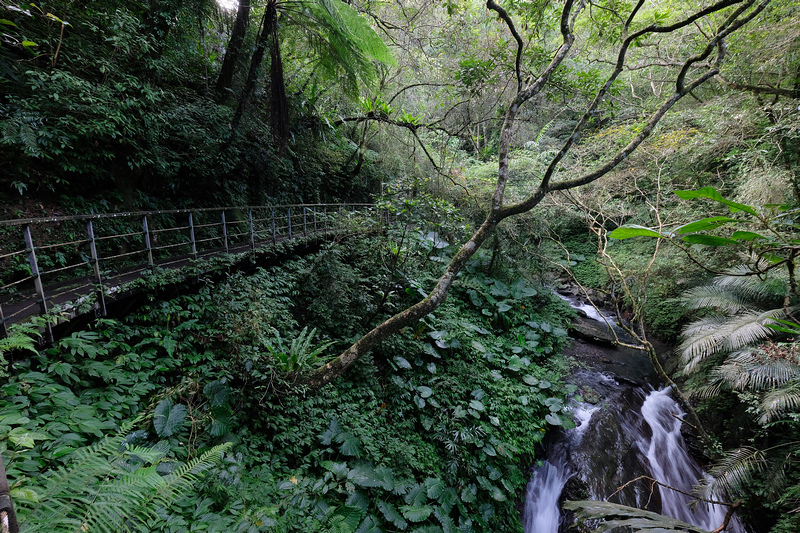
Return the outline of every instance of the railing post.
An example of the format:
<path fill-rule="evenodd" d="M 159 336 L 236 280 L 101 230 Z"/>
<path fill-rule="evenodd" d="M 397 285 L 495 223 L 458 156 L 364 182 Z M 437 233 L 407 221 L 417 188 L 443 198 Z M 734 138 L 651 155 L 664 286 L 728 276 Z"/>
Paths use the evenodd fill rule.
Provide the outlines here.
<path fill-rule="evenodd" d="M 3 313 L 2 306 L 1 304 L 0 307 L 0 339 L 8 337 L 8 333 L 6 325 L 6 321 Z"/>
<path fill-rule="evenodd" d="M 223 235 L 224 244 L 225 252 L 229 254 L 228 236 L 227 231 L 227 227 L 226 218 L 224 210 L 223 210 L 221 215 Z"/>
<path fill-rule="evenodd" d="M 96 244 L 96 240 L 93 228 L 93 223 L 90 219 L 87 224 L 87 232 L 89 241 L 91 257 L 92 261 L 95 278 L 98 288 L 98 301 L 97 303 L 99 316 L 106 316 L 107 312 L 101 275 L 99 261 Z"/>
<path fill-rule="evenodd" d="M 324 208 L 324 230 L 327 234 L 328 226 L 327 206 L 327 204 Z"/>
<path fill-rule="evenodd" d="M 193 259 L 197 260 L 197 251 L 195 231 L 193 220 L 193 213 L 188 213 L 189 234 L 192 252 Z"/>
<path fill-rule="evenodd" d="M 4 533 L 19 533 L 19 527 L 12 499 L 11 500 L 10 491 L 4 466 L 2 456 L 0 456 L 0 530 Z"/>
<path fill-rule="evenodd" d="M 303 208 L 303 235 L 306 236 L 307 234 L 307 209 L 304 205 Z"/>
<path fill-rule="evenodd" d="M 312 209 L 313 215 L 314 229 L 314 233 L 318 232 L 317 231 L 317 212 L 316 207 L 313 207 Z"/>
<path fill-rule="evenodd" d="M 148 257 L 148 264 L 151 269 L 155 268 L 154 267 L 154 262 L 150 234 L 148 224 L 147 217 L 145 214 L 143 217 L 143 228 L 145 244 L 146 249 Z"/>
<path fill-rule="evenodd" d="M 254 228 L 253 213 L 251 208 L 249 211 L 249 216 L 250 238 L 250 245 L 252 250 L 256 249 L 255 248 L 255 237 Z"/>
<path fill-rule="evenodd" d="M 275 211 L 274 207 L 270 207 L 271 215 L 271 220 L 272 238 L 273 244 L 277 242 L 276 228 L 275 219 Z"/>
<path fill-rule="evenodd" d="M 288 226 L 288 237 L 290 241 L 292 238 L 291 214 L 291 207 L 289 207 L 288 210 L 287 220 Z"/>
<path fill-rule="evenodd" d="M 40 300 L 41 315 L 47 314 L 47 305 L 45 293 L 36 257 L 34 245 L 29 225 L 25 225 L 24 236 L 26 246 L 28 253 L 30 267 L 36 291 Z M 51 343 L 54 340 L 52 332 L 52 328 L 49 320 L 47 324 L 48 338 Z"/>

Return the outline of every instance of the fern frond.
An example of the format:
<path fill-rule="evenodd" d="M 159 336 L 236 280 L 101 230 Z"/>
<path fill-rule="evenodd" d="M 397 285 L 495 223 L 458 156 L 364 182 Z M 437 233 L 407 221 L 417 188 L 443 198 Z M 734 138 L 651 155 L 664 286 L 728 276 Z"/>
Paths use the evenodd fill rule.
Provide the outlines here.
<path fill-rule="evenodd" d="M 167 507 L 176 498 L 193 489 L 201 474 L 219 462 L 223 451 L 230 447 L 228 443 L 215 447 L 166 477 L 158 473 L 156 463 L 165 455 L 162 450 L 124 446 L 124 436 L 132 426 L 128 425 L 114 437 L 106 437 L 96 444 L 77 450 L 71 461 L 48 476 L 40 478 L 44 490 L 37 491 L 40 495 L 39 503 L 29 510 L 19 509 L 20 522 L 26 532 L 40 531 L 50 533 L 57 531 L 104 533 L 118 533 L 136 526 L 139 517 L 155 518 L 157 510 Z M 154 464 L 146 467 L 136 467 L 143 459 Z"/>
<path fill-rule="evenodd" d="M 743 275 L 752 272 L 748 267 L 742 266 L 740 271 L 733 273 L 739 275 L 720 276 L 715 278 L 714 285 L 730 290 L 735 291 L 744 296 L 749 298 L 754 302 L 766 303 L 771 301 L 780 300 L 787 294 L 789 289 L 788 278 L 785 274 L 785 271 L 772 271 L 769 275 L 764 278 L 753 275 Z"/>
<path fill-rule="evenodd" d="M 727 357 L 724 363 L 711 371 L 710 377 L 713 382 L 724 385 L 733 390 L 747 390 L 760 391 L 771 388 L 783 386 L 794 379 L 800 378 L 800 367 L 792 362 L 781 358 L 773 358 L 758 348 L 751 348 L 736 352 Z"/>
<path fill-rule="evenodd" d="M 760 406 L 763 413 L 759 420 L 760 423 L 765 424 L 770 422 L 787 412 L 796 412 L 800 411 L 800 379 L 796 378 L 784 387 L 772 390 L 764 395 Z"/>
<path fill-rule="evenodd" d="M 377 78 L 376 62 L 388 65 L 395 63 L 390 51 L 384 42 L 370 26 L 365 18 L 351 6 L 340 0 L 303 0 L 298 3 L 301 7 L 297 26 L 305 29 L 311 46 L 315 48 L 320 57 L 318 65 L 321 72 L 333 80 L 342 75 L 341 81 L 347 93 L 356 94 L 359 81 L 367 85 L 373 85 Z"/>
<path fill-rule="evenodd" d="M 773 319 L 785 317 L 785 311 L 781 308 L 761 312 L 757 311 L 744 312 L 730 317 L 713 316 L 700 319 L 687 326 L 683 332 L 684 340 L 679 347 L 683 364 L 688 373 L 695 371 L 701 362 L 713 355 L 740 349 L 750 344 L 761 341 L 774 334 L 775 330 L 766 327 Z"/>
<path fill-rule="evenodd" d="M 743 447 L 731 451 L 720 461 L 710 468 L 708 477 L 701 482 L 699 489 L 702 497 L 709 498 L 716 494 L 723 494 L 736 495 L 742 493 L 747 486 L 752 480 L 754 473 L 763 469 L 766 464 L 766 455 L 764 451 L 749 447 Z"/>
<path fill-rule="evenodd" d="M 715 285 L 702 285 L 686 291 L 680 300 L 683 304 L 690 309 L 712 309 L 719 313 L 728 314 L 737 314 L 745 310 L 752 309 L 752 301 L 744 295 Z"/>

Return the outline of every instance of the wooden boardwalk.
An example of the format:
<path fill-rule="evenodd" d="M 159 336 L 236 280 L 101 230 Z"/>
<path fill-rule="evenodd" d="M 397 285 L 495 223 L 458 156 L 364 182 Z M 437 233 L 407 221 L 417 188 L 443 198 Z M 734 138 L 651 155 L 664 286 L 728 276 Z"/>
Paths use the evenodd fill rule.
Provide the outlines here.
<path fill-rule="evenodd" d="M 121 213 L 111 213 L 0 221 L 0 337 L 6 336 L 8 325 L 56 311 L 63 321 L 88 312 L 105 317 L 108 304 L 126 292 L 126 286 L 145 275 L 161 270 L 180 269 L 197 261 L 225 254 L 242 254 L 282 241 L 366 227 L 383 222 L 372 204 L 297 204 L 276 206 L 255 206 Z M 45 335 L 52 342 L 52 328 L 48 326 Z"/>

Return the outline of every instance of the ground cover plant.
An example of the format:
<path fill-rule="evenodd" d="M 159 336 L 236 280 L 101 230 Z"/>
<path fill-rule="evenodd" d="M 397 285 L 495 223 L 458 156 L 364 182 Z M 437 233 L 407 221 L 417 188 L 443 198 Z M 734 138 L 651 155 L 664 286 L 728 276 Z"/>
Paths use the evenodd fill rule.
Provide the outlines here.
<path fill-rule="evenodd" d="M 569 425 L 556 355 L 566 339 L 566 307 L 548 291 L 502 270 L 487 274 L 491 256 L 480 254 L 469 264 L 459 288 L 436 313 L 380 345 L 341 380 L 315 391 L 298 384 L 297 376 L 318 366 L 329 344 L 345 344 L 354 331 L 342 330 L 335 311 L 344 311 L 346 319 L 377 320 L 387 313 L 387 301 L 399 306 L 418 297 L 418 289 L 391 270 L 392 248 L 385 237 L 373 237 L 330 248 L 246 275 L 240 272 L 171 301 L 154 301 L 124 319 L 104 319 L 14 363 L 0 403 L 0 444 L 20 519 L 27 528 L 75 531 L 97 514 L 88 511 L 66 525 L 53 525 L 55 510 L 72 504 L 50 489 L 81 457 L 92 457 L 90 472 L 68 486 L 78 494 L 84 486 L 91 511 L 109 497 L 97 479 L 125 479 L 107 512 L 118 513 L 120 528 L 135 531 L 443 531 L 522 530 L 516 505 L 542 437 L 550 427 Z M 165 479 L 189 472 L 174 490 L 142 502 L 130 480 Z M 426 252 L 414 264 L 438 265 L 448 253 L 448 246 L 435 247 L 421 234 L 407 240 Z M 313 297 L 308 287 L 344 265 L 356 265 L 346 273 L 354 284 L 331 285 Z M 391 296 L 369 288 L 390 287 Z"/>

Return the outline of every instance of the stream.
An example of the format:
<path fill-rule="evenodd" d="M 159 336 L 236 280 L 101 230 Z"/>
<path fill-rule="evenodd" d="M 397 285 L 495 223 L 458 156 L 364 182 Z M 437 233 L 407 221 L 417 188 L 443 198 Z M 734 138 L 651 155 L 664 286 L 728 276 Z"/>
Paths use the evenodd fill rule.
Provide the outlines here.
<path fill-rule="evenodd" d="M 651 385 L 655 380 L 646 355 L 637 351 L 598 346 L 594 343 L 576 340 L 568 352 L 581 363 L 568 381 L 579 387 L 581 402 L 573 402 L 572 409 L 575 429 L 556 431 L 548 440 L 546 460 L 533 470 L 524 496 L 523 525 L 526 533 L 557 533 L 565 531 L 573 519 L 561 510 L 560 501 L 582 499 L 603 500 L 657 512 L 683 521 L 711 532 L 723 524 L 726 511 L 725 507 L 703 504 L 689 506 L 690 498 L 678 492 L 657 486 L 640 477 L 645 476 L 690 494 L 705 474 L 689 451 L 689 447 L 680 430 L 683 411 L 671 395 L 670 389 L 654 389 Z M 734 518 L 726 531 L 734 533 L 746 533 L 745 527 Z M 588 314 L 584 321 L 593 322 L 603 317 Z"/>

